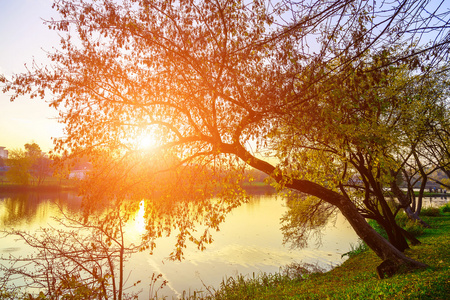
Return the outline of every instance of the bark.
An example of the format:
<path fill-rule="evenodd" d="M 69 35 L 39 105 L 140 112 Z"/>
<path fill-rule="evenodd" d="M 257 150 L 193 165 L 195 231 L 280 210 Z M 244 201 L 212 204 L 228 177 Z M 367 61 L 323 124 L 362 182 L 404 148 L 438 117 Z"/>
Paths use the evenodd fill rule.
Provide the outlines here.
<path fill-rule="evenodd" d="M 428 177 L 424 170 L 424 168 L 420 160 L 416 151 L 414 151 L 413 154 L 418 166 L 419 171 L 422 178 L 419 195 L 418 197 L 417 206 L 414 213 L 418 219 L 422 206 L 422 201 L 423 195 Z M 413 190 L 412 193 L 414 193 Z"/>
<path fill-rule="evenodd" d="M 373 229 L 360 214 L 353 202 L 350 201 L 339 195 L 341 204 L 338 207 L 342 213 L 344 215 L 360 238 L 384 261 L 388 261 L 395 266 L 395 274 L 404 268 L 408 270 L 420 268 L 425 268 L 427 265 L 407 257 L 399 250 L 386 240 Z M 384 277 L 379 274 L 382 279 Z M 390 276 L 394 274 L 386 274 Z"/>
<path fill-rule="evenodd" d="M 406 256 L 374 230 L 367 222 L 365 218 L 360 214 L 355 204 L 348 198 L 336 192 L 311 181 L 305 180 L 288 178 L 279 173 L 274 166 L 265 161 L 259 159 L 250 154 L 246 149 L 239 144 L 236 143 L 232 145 L 222 145 L 221 150 L 224 152 L 235 154 L 252 167 L 264 172 L 269 175 L 278 182 L 283 184 L 285 187 L 317 197 L 337 207 L 348 221 L 357 234 L 376 254 L 383 262 L 377 270 L 379 277 L 391 276 L 396 273 L 421 268 L 427 268 L 426 264 L 414 260 Z"/>
<path fill-rule="evenodd" d="M 378 205 L 375 206 L 372 212 L 377 215 L 376 220 L 384 229 L 388 237 L 389 242 L 399 250 L 402 252 L 409 248 L 407 241 L 399 226 L 396 224 L 395 216 L 392 212 L 390 207 L 387 202 L 383 192 L 382 187 L 373 174 L 364 164 L 365 159 L 361 153 L 359 159 L 355 159 L 353 164 L 357 169 L 364 179 L 363 179 L 366 183 L 366 191 L 370 189 L 378 201 Z M 379 211 L 379 207 L 381 207 L 381 212 Z"/>
<path fill-rule="evenodd" d="M 407 197 L 399 187 L 395 181 L 394 180 L 391 184 L 391 191 L 397 199 L 409 219 L 419 222 L 422 226 L 429 228 L 431 228 L 431 226 L 421 219 L 418 214 L 415 214 L 411 208 Z"/>
<path fill-rule="evenodd" d="M 399 250 L 403 252 L 410 247 L 409 246 L 406 240 L 407 237 L 401 229 L 395 222 L 395 218 L 391 217 L 394 220 L 388 220 L 386 219 L 390 216 L 386 217 L 380 216 L 384 219 L 376 221 L 382 226 L 386 233 L 388 237 L 389 242 Z"/>
<path fill-rule="evenodd" d="M 384 196 L 381 191 L 377 196 L 377 197 L 382 208 L 383 213 L 382 218 L 382 225 L 386 232 L 389 240 L 396 248 L 402 252 L 409 248 L 409 246 L 401 229 L 398 225 L 395 220 L 395 216 L 392 212 L 391 209 L 387 203 Z"/>

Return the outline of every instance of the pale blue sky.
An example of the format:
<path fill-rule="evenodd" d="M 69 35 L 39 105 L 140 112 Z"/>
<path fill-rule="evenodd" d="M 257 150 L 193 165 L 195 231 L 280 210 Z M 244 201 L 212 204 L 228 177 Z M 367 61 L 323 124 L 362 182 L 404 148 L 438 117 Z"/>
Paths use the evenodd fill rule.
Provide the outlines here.
<path fill-rule="evenodd" d="M 49 30 L 43 23 L 42 18 L 49 19 L 56 15 L 52 8 L 52 0 L 0 0 L 0 73 L 8 77 L 14 73 L 19 73 L 25 70 L 24 63 L 30 65 L 34 59 L 39 62 L 46 62 L 44 50 L 49 50 L 60 42 L 56 32 Z M 30 99 L 26 97 L 21 97 L 11 104 L 8 94 L 0 93 L 0 145 L 9 149 L 22 148 L 25 143 L 34 141 L 40 145 L 43 151 L 49 151 L 52 147 L 51 136 L 62 136 L 62 125 L 55 120 L 57 114 L 56 110 L 49 108 L 45 101 L 38 99 Z"/>

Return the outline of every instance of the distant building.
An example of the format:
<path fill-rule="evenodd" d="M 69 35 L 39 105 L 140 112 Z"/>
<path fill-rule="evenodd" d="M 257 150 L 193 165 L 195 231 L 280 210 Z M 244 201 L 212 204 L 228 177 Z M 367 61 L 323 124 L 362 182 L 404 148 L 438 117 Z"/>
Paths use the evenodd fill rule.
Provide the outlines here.
<path fill-rule="evenodd" d="M 7 151 L 5 147 L 0 147 L 0 158 L 7 159 L 8 157 L 8 149 Z"/>
<path fill-rule="evenodd" d="M 86 179 L 87 174 L 88 170 L 72 170 L 69 175 L 69 179 L 77 179 L 82 180 Z"/>
<path fill-rule="evenodd" d="M 76 179 L 83 180 L 87 178 L 87 174 L 92 170 L 92 166 L 91 163 L 87 162 L 83 162 L 85 163 L 80 163 L 75 166 L 70 172 L 69 175 L 69 179 Z"/>

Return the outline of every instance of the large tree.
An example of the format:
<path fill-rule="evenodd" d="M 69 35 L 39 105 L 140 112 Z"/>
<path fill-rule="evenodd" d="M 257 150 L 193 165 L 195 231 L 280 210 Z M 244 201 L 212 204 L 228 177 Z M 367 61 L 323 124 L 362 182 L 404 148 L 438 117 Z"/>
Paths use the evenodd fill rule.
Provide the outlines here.
<path fill-rule="evenodd" d="M 338 88 L 340 82 L 351 82 L 358 92 L 366 87 L 353 81 L 370 78 L 366 88 L 374 88 L 381 71 L 399 63 L 422 69 L 426 73 L 446 62 L 448 57 L 448 12 L 442 13 L 443 2 L 437 5 L 424 1 L 371 2 L 367 1 L 311 1 L 298 3 L 289 1 L 155 1 L 110 1 L 56 0 L 54 4 L 62 19 L 48 21 L 49 27 L 67 33 L 61 37 L 61 48 L 48 55 L 53 63 L 48 67 L 36 65 L 29 73 L 16 76 L 10 80 L 3 79 L 5 91 L 14 91 L 12 98 L 29 92 L 32 96 L 44 96 L 49 89 L 54 96 L 51 105 L 59 109 L 61 122 L 66 123 L 66 137 L 57 142 L 55 150 L 74 152 L 81 151 L 95 153 L 99 149 L 114 149 L 123 154 L 130 150 L 130 141 L 144 134 L 158 135 L 158 146 L 177 157 L 175 167 L 192 164 L 192 168 L 227 161 L 231 167 L 240 161 L 268 174 L 282 187 L 311 195 L 339 209 L 357 233 L 381 259 L 389 261 L 396 271 L 401 264 L 413 268 L 425 266 L 410 259 L 375 232 L 367 223 L 357 204 L 358 200 L 330 181 L 314 179 L 309 173 L 308 165 L 293 161 L 289 149 L 294 150 L 303 136 L 314 136 L 318 121 L 326 121 L 329 128 L 343 118 L 317 114 L 332 113 L 331 108 L 344 98 L 343 112 L 361 114 L 361 124 L 368 133 L 375 119 L 365 114 L 364 110 L 376 115 L 376 111 L 363 106 L 377 100 L 376 91 L 360 99 L 357 93 L 338 95 L 349 90 Z M 373 180 L 378 161 L 370 159 L 373 149 L 379 158 L 383 149 L 360 136 L 361 143 L 354 158 L 359 171 L 366 174 L 365 179 Z M 257 153 L 269 146 L 279 154 L 277 162 L 264 159 Z M 320 138 L 329 137 L 334 145 L 340 141 L 339 131 L 333 130 L 326 134 L 321 130 Z M 381 194 L 381 186 L 376 182 L 367 182 L 368 187 Z M 410 45 L 404 52 L 388 51 L 397 45 Z M 326 154 L 318 148 L 314 156 L 318 161 Z M 345 154 L 340 159 L 332 168 L 345 165 Z M 366 65 L 367 57 L 379 57 L 372 65 Z"/>

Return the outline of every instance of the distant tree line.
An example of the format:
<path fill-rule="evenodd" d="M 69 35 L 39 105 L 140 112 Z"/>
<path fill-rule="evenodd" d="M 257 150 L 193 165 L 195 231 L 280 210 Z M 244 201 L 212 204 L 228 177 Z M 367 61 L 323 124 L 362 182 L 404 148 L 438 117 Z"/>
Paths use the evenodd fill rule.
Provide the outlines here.
<path fill-rule="evenodd" d="M 47 177 L 52 175 L 53 171 L 52 165 L 52 161 L 41 149 L 39 145 L 33 142 L 34 143 L 28 143 L 24 145 L 24 149 L 16 149 L 9 151 L 8 159 L 3 160 L 7 170 L 5 173 L 6 178 L 12 183 L 20 185 L 34 185 L 38 186 L 42 185 Z"/>

